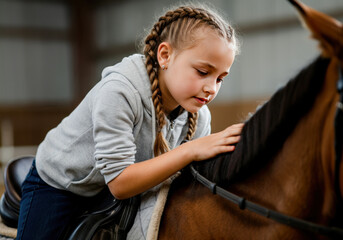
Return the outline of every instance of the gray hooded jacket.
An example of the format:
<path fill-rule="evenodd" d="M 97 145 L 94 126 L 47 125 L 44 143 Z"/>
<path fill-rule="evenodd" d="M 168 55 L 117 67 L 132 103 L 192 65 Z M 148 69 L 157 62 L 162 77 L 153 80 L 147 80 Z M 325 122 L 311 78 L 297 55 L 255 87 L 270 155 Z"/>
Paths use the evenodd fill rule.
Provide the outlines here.
<path fill-rule="evenodd" d="M 97 83 L 72 113 L 68 116 L 55 128 L 49 132 L 43 142 L 39 145 L 36 157 L 36 165 L 39 174 L 44 181 L 56 188 L 70 191 L 83 196 L 93 196 L 100 192 L 105 186 L 131 164 L 153 158 L 153 146 L 156 131 L 155 114 L 151 96 L 150 81 L 147 74 L 143 55 L 136 54 L 123 59 L 119 64 L 105 68 L 102 74 L 102 80 Z M 188 129 L 187 120 L 187 112 L 183 111 L 172 123 L 167 118 L 167 123 L 163 130 L 164 135 L 172 148 L 178 146 L 185 137 Z M 210 134 L 210 114 L 208 109 L 205 105 L 199 112 L 198 126 L 194 138 L 196 138 Z"/>

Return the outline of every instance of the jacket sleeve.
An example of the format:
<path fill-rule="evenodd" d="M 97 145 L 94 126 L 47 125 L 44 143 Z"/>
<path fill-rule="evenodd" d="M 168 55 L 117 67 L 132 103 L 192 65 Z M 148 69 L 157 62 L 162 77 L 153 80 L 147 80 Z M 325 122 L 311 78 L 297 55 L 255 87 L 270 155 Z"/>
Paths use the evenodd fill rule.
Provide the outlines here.
<path fill-rule="evenodd" d="M 92 119 L 94 128 L 93 132 L 93 136 L 95 143 L 95 151 L 96 167 L 104 177 L 106 184 L 116 177 L 127 167 L 135 162 L 136 145 L 134 140 L 133 129 L 137 118 L 139 101 L 138 100 L 138 94 L 132 86 L 121 81 L 114 80 L 106 82 L 103 86 L 101 86 L 94 100 L 92 108 Z"/>

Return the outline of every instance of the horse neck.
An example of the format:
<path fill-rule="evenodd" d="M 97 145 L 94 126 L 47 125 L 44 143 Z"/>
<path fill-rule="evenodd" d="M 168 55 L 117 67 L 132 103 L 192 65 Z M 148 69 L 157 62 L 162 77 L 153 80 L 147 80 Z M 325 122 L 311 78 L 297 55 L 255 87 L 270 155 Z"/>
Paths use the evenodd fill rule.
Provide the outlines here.
<path fill-rule="evenodd" d="M 280 152 L 259 172 L 244 181 L 237 184 L 232 189 L 242 195 L 258 202 L 266 206 L 270 206 L 278 211 L 294 216 L 314 221 L 318 223 L 327 223 L 334 217 L 336 201 L 334 190 L 334 177 L 333 179 L 335 154 L 334 145 L 334 122 L 335 108 L 338 97 L 336 90 L 336 78 L 337 69 L 335 63 L 330 63 L 322 89 L 315 101 L 313 108 L 300 121 L 292 133 L 285 142 Z"/>

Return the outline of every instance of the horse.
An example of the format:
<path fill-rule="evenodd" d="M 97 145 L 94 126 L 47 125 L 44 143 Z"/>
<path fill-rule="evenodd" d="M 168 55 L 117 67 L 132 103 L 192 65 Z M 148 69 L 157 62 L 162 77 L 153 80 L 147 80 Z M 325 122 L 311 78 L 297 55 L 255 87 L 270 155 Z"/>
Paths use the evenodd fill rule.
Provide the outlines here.
<path fill-rule="evenodd" d="M 222 154 L 203 162 L 195 163 L 182 170 L 181 175 L 173 181 L 161 220 L 157 239 L 317 239 L 342 239 L 343 235 L 343 189 L 343 104 L 343 31 L 342 23 L 295 0 L 288 0 L 295 6 L 313 38 L 319 42 L 320 56 L 272 96 L 245 124 L 239 141 L 234 152 Z M 115 214 L 127 209 L 114 201 L 112 195 L 103 208 L 94 210 L 82 219 L 65 239 L 113 239 L 113 219 L 118 219 Z M 23 180 L 16 175 L 25 176 L 20 172 L 27 171 L 34 157 L 19 158 L 7 166 L 9 177 L 4 183 L 10 183 L 0 201 L 1 218 L 16 227 L 17 217 L 20 201 L 20 184 Z M 125 232 L 128 224 L 124 224 Z M 123 222 L 133 222 L 127 219 Z M 251 211 L 241 211 L 247 209 Z"/>
<path fill-rule="evenodd" d="M 172 184 L 161 220 L 158 239 L 342 239 L 343 233 L 342 225 L 343 174 L 342 151 L 343 143 L 342 118 L 343 66 L 343 27 L 342 23 L 295 0 L 288 0 L 296 9 L 314 39 L 319 43 L 320 55 L 282 88 L 277 91 L 273 96 L 246 121 L 239 141 L 234 152 L 222 154 L 204 162 L 193 163 L 191 168 L 184 169 L 181 175 Z M 251 211 L 241 211 L 250 206 Z M 228 201 L 232 197 L 235 201 Z"/>

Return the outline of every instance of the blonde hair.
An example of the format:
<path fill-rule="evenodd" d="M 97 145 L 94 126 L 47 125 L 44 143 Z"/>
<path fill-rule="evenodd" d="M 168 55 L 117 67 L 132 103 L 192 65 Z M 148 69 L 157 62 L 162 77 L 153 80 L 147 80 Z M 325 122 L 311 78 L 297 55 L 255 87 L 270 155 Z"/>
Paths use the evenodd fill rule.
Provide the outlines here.
<path fill-rule="evenodd" d="M 165 124 L 165 115 L 163 107 L 161 91 L 159 85 L 158 75 L 159 67 L 157 59 L 157 50 L 160 43 L 167 42 L 176 50 L 181 50 L 192 47 L 196 44 L 197 37 L 194 31 L 202 27 L 208 27 L 214 30 L 220 36 L 233 43 L 236 48 L 236 54 L 238 51 L 238 45 L 233 28 L 216 13 L 212 11 L 197 7 L 191 6 L 182 6 L 175 9 L 176 10 L 167 11 L 165 15 L 159 18 L 145 39 L 144 52 L 146 59 L 146 67 L 149 78 L 151 82 L 152 98 L 156 113 L 157 129 L 156 137 L 154 145 L 154 151 L 155 157 L 170 150 L 169 146 L 162 133 L 162 129 Z M 186 140 L 191 140 L 195 133 L 197 124 L 198 113 L 192 113 L 188 112 L 188 131 L 186 136 Z"/>

